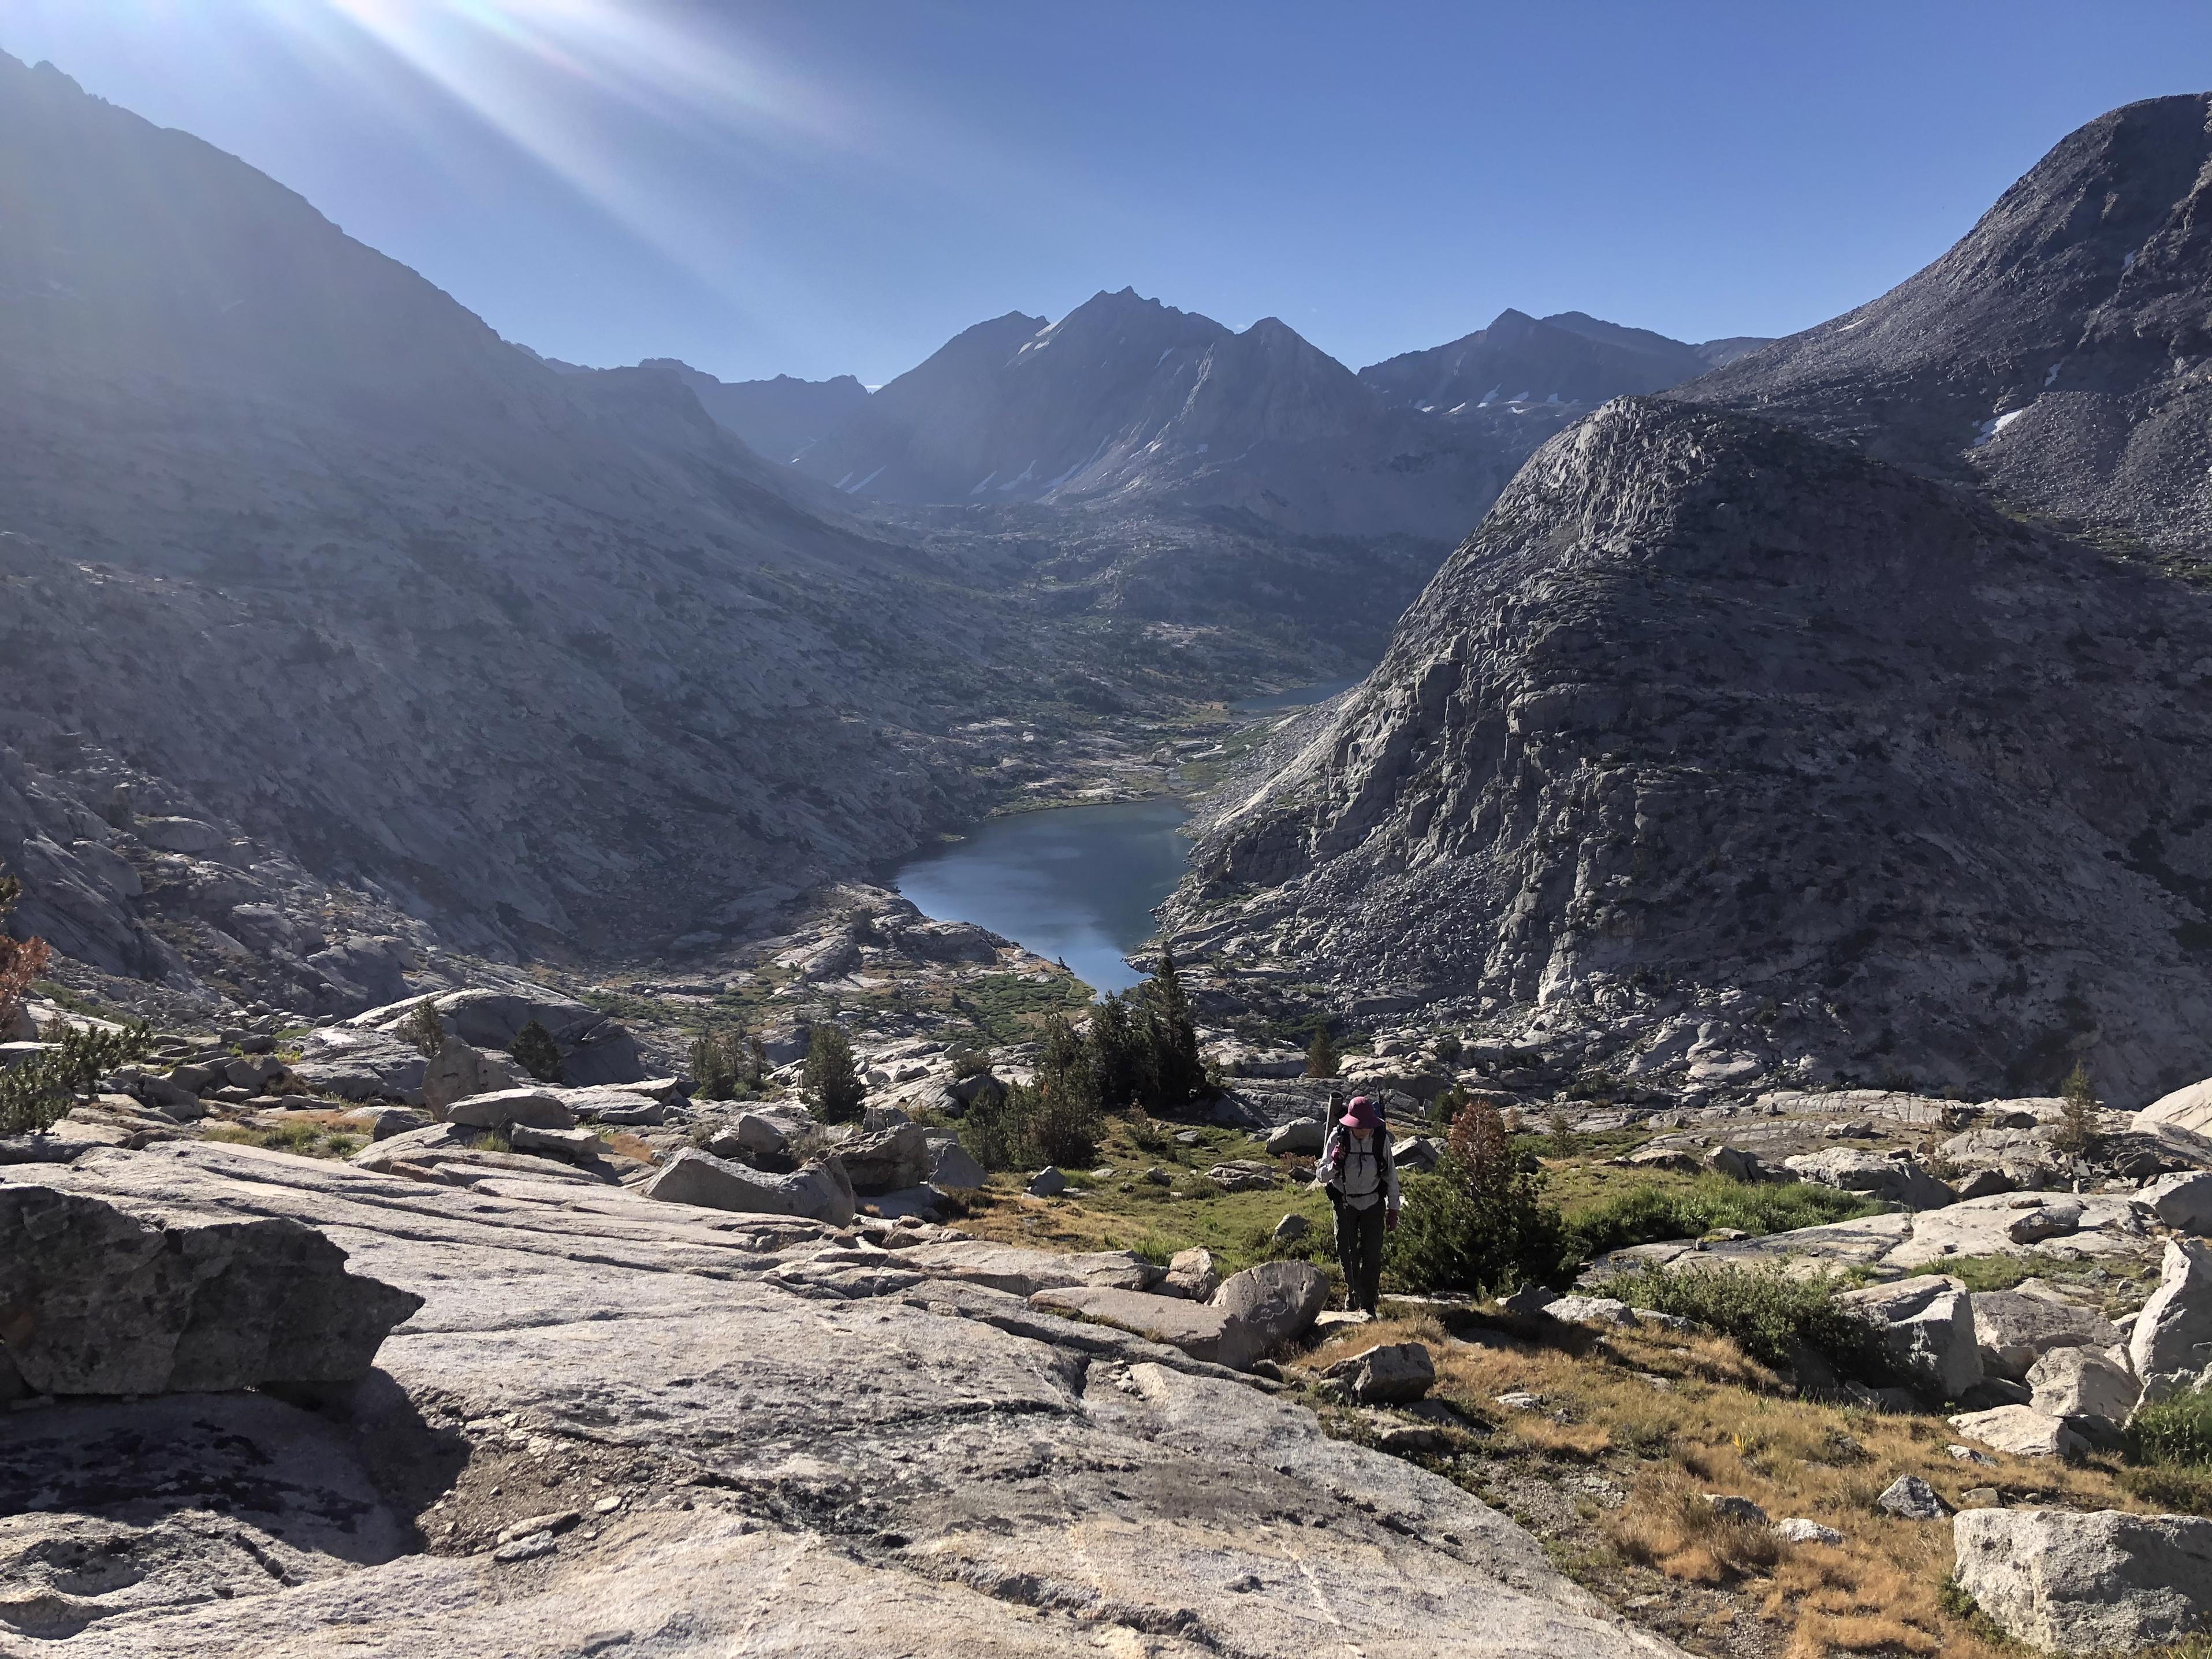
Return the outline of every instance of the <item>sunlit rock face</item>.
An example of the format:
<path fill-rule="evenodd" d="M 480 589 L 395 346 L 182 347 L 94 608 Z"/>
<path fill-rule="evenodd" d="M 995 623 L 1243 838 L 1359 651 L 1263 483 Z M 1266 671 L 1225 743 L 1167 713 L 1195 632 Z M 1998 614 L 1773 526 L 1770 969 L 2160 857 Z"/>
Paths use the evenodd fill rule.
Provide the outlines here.
<path fill-rule="evenodd" d="M 2003 516 L 1967 493 L 1748 417 L 1647 400 L 1618 400 L 1540 450 L 1405 618 L 1382 666 L 1256 788 L 1218 796 L 1176 915 L 1192 951 L 1223 945 L 1289 963 L 1342 989 L 1535 1008 L 1589 1030 L 1588 1065 L 1735 1080 L 1794 1063 L 1816 1081 L 1895 1073 L 1997 1091 L 2046 1084 L 2085 1054 L 2114 1100 L 2134 1102 L 2209 1071 L 2212 838 L 2197 757 L 2212 739 L 2212 702 L 2198 690 L 2212 596 Z"/>
<path fill-rule="evenodd" d="M 1683 398 L 1761 413 L 1939 476 L 1979 481 L 2016 506 L 2083 526 L 2118 550 L 2142 550 L 2194 564 L 2212 556 L 2212 337 L 2203 296 L 2212 256 L 2211 94 L 2196 94 L 2135 103 L 2096 118 L 2065 138 L 1941 259 L 1880 298 L 1819 327 L 1780 341 L 1683 390 Z"/>

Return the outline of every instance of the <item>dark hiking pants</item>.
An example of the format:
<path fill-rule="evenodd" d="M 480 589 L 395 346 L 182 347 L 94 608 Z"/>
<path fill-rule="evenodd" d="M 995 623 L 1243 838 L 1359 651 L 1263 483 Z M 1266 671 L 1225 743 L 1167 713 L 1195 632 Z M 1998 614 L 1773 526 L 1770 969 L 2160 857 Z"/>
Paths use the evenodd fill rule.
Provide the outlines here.
<path fill-rule="evenodd" d="M 1347 1307 L 1356 1310 L 1376 1310 L 1385 1235 L 1385 1205 L 1379 1200 L 1363 1210 L 1340 1202 L 1336 1215 L 1336 1242 L 1339 1258 L 1347 1287 Z"/>

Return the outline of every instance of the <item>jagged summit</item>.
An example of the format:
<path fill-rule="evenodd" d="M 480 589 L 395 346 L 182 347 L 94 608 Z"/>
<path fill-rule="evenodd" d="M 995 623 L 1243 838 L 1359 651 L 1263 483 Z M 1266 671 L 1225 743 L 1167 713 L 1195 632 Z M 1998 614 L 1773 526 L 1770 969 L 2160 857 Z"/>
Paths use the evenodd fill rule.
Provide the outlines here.
<path fill-rule="evenodd" d="M 914 370 L 891 381 L 798 462 L 800 471 L 866 501 L 908 503 L 1113 502 L 1242 509 L 1300 532 L 1407 533 L 1443 540 L 1462 534 L 1525 450 L 1454 434 L 1389 409 L 1349 371 L 1272 316 L 1241 331 L 1125 289 L 1099 293 L 1053 323 L 1015 313 L 966 331 Z"/>
<path fill-rule="evenodd" d="M 1377 672 L 1260 787 L 1219 800 L 1177 911 L 1177 950 L 1298 964 L 1346 989 L 1602 1013 L 1588 1062 L 1632 1077 L 1702 1065 L 1716 1079 L 1797 1063 L 1813 1082 L 1907 1073 L 1928 1084 L 2047 1087 L 2082 1053 L 2117 1099 L 2144 1098 L 2211 1069 L 2212 817 L 2194 757 L 2212 743 L 2212 704 L 2195 693 L 2212 599 L 2005 518 L 1967 494 L 1758 420 L 1650 400 L 1615 401 L 1537 453 L 1407 617 Z"/>
<path fill-rule="evenodd" d="M 1871 303 L 1726 366 L 1680 396 L 1758 411 L 1937 475 L 1980 479 L 2017 503 L 2069 519 L 2120 529 L 2166 551 L 2201 560 L 2212 553 L 2212 336 L 2203 298 L 2212 271 L 2212 94 L 2195 94 L 2136 102 L 2098 118 L 2064 138 L 1940 259 Z"/>
<path fill-rule="evenodd" d="M 1699 375 L 1747 343 L 1740 339 L 1695 346 L 1645 330 L 1624 327 L 1573 311 L 1540 319 L 1509 307 L 1486 328 L 1442 346 L 1402 355 L 1359 370 L 1359 378 L 1394 403 L 1452 413 L 1497 404 L 1594 405 L 1612 397 L 1658 392 Z"/>

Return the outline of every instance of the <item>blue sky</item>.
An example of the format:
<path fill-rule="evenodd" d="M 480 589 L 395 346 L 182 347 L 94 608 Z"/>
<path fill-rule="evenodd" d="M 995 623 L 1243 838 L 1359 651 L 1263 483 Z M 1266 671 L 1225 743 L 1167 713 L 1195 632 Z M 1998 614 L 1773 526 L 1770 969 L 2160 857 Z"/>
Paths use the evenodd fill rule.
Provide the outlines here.
<path fill-rule="evenodd" d="M 1016 308 L 1055 317 L 1097 290 L 1125 285 L 1239 327 L 1273 313 L 1352 366 L 1464 334 L 1510 304 L 1537 313 L 1571 308 L 1689 338 L 1794 331 L 1861 302 L 1933 258 L 2066 131 L 2119 102 L 2212 87 L 2212 8 L 2198 3 L 1778 3 L 1486 4 L 877 0 L 0 0 L 0 50 L 55 62 L 94 92 L 234 152 L 302 193 L 351 234 L 416 267 L 513 339 L 595 365 L 675 355 L 726 378 L 852 372 L 879 383 L 973 322 Z"/>

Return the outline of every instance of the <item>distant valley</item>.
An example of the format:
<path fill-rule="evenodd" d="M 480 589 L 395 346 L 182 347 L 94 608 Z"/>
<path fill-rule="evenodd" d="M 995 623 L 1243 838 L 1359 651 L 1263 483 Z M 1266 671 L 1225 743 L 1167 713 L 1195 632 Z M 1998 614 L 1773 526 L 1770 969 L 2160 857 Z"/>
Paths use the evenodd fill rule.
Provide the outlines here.
<path fill-rule="evenodd" d="M 1154 753 L 1212 698 L 1352 671 L 1376 656 L 1399 613 L 1532 446 L 1573 413 L 1552 404 L 1455 421 L 1399 407 L 1276 323 L 1239 334 L 1127 293 L 1103 295 L 1055 325 L 1018 317 L 981 326 L 872 396 L 854 380 L 725 384 L 674 362 L 591 371 L 526 352 L 235 159 L 87 96 L 57 70 L 1 64 L 0 145 L 25 161 L 1 179 L 0 310 L 1 583 L 8 592 L 0 857 L 31 889 L 16 921 L 99 973 L 326 1013 L 368 1006 L 434 974 L 441 951 L 574 964 L 705 950 L 756 932 L 821 884 L 859 874 L 1012 798 L 1109 798 L 1164 786 Z"/>
<path fill-rule="evenodd" d="M 25 233 L 0 247 L 0 574 L 9 669 L 0 724 L 0 860 L 28 879 L 18 923 L 118 982 L 337 1013 L 440 980 L 444 955 L 574 976 L 727 957 L 993 810 L 1205 790 L 1194 870 L 1167 914 L 1210 1017 L 1260 1036 L 1309 1021 L 1435 1009 L 1574 1048 L 1591 1072 L 1704 1091 L 1764 1078 L 2028 1090 L 2084 1056 L 2136 1093 L 2204 1070 L 2212 841 L 2195 760 L 2212 741 L 2202 650 L 2206 511 L 2199 216 L 2204 100 L 2132 105 L 2068 137 L 1945 258 L 1880 300 L 1790 339 L 1684 342 L 1581 314 L 1504 312 L 1480 331 L 1353 371 L 1270 318 L 1239 331 L 1123 288 L 1052 319 L 1018 312 L 978 324 L 873 392 L 854 377 L 727 382 L 672 359 L 590 368 L 518 347 L 248 167 L 8 60 L 0 143 L 35 162 L 0 178 L 0 210 Z M 1249 726 L 1224 712 L 1238 695 L 1357 674 L 1382 665 L 1334 705 Z"/>

